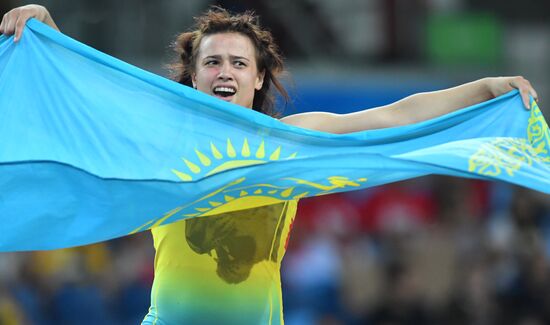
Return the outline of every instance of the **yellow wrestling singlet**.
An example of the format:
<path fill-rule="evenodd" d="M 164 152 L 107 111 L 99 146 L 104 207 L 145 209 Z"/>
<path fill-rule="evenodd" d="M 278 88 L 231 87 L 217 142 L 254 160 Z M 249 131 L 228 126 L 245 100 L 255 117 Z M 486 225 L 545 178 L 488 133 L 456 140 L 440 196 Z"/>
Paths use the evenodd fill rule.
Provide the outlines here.
<path fill-rule="evenodd" d="M 281 261 L 285 253 L 290 229 L 296 213 L 297 201 L 288 201 L 277 204 L 223 214 L 185 220 L 152 229 L 153 238 L 156 251 L 155 264 L 155 277 L 151 294 L 151 305 L 149 311 L 142 324 L 165 325 L 198 324 L 235 324 L 244 325 L 283 324 L 282 300 L 280 274 Z"/>

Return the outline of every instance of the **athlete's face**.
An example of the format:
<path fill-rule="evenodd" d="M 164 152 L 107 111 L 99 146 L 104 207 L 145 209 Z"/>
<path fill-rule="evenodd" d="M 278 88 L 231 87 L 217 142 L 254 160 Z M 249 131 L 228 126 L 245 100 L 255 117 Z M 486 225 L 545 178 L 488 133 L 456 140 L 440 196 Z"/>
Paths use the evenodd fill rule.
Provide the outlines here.
<path fill-rule="evenodd" d="M 258 72 L 256 58 L 256 50 L 251 40 L 243 34 L 230 32 L 232 33 L 221 33 L 209 35 L 203 38 L 200 43 L 195 69 L 192 78 L 193 86 L 200 91 L 204 92 L 220 99 L 240 105 L 247 108 L 252 108 L 255 90 L 260 90 L 263 83 L 264 72 Z"/>

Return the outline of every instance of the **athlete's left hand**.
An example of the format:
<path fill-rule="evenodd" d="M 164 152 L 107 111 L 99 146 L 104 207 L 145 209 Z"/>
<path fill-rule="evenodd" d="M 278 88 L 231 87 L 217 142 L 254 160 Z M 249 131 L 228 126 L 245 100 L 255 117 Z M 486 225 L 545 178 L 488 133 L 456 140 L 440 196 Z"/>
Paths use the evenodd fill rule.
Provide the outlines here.
<path fill-rule="evenodd" d="M 491 94 L 495 97 L 502 95 L 514 89 L 518 89 L 522 98 L 523 103 L 526 109 L 530 109 L 530 96 L 532 96 L 536 102 L 538 101 L 538 97 L 537 93 L 529 81 L 521 76 L 515 76 L 513 77 L 503 77 L 487 78 L 488 88 Z"/>

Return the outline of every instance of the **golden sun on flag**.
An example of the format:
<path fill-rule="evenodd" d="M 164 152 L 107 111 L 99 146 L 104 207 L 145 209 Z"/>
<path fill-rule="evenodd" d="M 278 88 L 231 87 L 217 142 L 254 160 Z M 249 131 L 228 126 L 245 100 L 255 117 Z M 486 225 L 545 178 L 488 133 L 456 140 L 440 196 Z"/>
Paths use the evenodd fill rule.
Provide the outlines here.
<path fill-rule="evenodd" d="M 202 176 L 206 177 L 223 171 L 246 166 L 261 164 L 282 159 L 291 159 L 296 157 L 297 153 L 295 152 L 281 159 L 281 151 L 283 147 L 279 146 L 270 153 L 266 153 L 265 146 L 265 142 L 263 139 L 255 150 L 251 150 L 248 139 L 244 138 L 242 146 L 240 150 L 236 150 L 231 140 L 227 138 L 225 150 L 220 151 L 213 142 L 210 142 L 210 151 L 208 154 L 195 148 L 196 159 L 189 157 L 182 158 L 187 168 L 184 171 L 176 169 L 171 170 L 181 180 L 185 182 L 193 181 Z"/>
<path fill-rule="evenodd" d="M 276 184 L 269 183 L 251 183 L 245 176 L 231 181 L 200 198 L 183 206 L 172 209 L 161 217 L 153 219 L 131 232 L 132 233 L 158 226 L 163 224 L 168 220 L 187 218 L 202 217 L 270 205 L 292 200 L 297 200 L 307 196 L 315 196 L 328 194 L 342 188 L 351 187 L 358 187 L 368 179 L 363 177 L 354 179 L 344 176 L 329 176 L 321 183 L 294 177 L 288 177 L 279 179 Z M 228 170 L 246 166 L 258 165 L 274 161 L 293 159 L 297 157 L 297 152 L 288 155 L 284 153 L 282 146 L 277 146 L 272 152 L 267 152 L 264 139 L 252 150 L 247 138 L 244 138 L 240 149 L 236 150 L 230 138 L 228 138 L 222 151 L 211 141 L 209 151 L 195 149 L 195 157 L 182 157 L 186 169 L 172 169 L 173 173 L 181 180 L 185 182 L 190 182 Z"/>

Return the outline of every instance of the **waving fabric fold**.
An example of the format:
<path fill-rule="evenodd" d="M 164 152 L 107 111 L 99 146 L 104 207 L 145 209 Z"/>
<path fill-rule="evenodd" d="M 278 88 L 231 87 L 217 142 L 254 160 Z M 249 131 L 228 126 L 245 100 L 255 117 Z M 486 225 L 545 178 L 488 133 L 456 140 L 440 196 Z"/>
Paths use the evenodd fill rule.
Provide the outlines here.
<path fill-rule="evenodd" d="M 525 110 L 516 92 L 421 123 L 401 127 L 335 135 L 292 127 L 265 115 L 230 104 L 135 67 L 97 51 L 49 28 L 36 20 L 30 20 L 20 42 L 14 43 L 11 38 L 0 36 L 0 251 L 51 249 L 92 243 L 126 235 L 185 218 L 200 217 L 306 197 L 359 189 L 429 174 L 439 174 L 505 181 L 550 194 L 550 131 L 535 101 L 530 110 Z"/>

